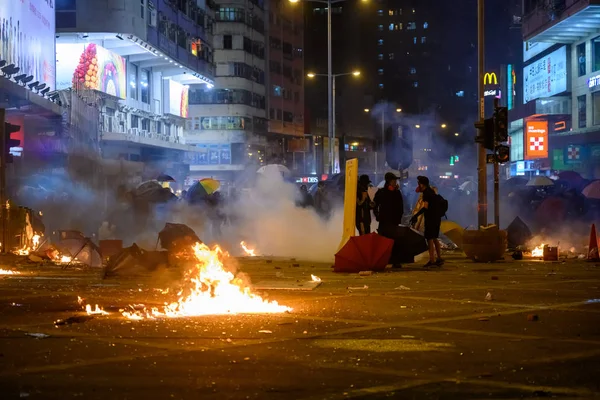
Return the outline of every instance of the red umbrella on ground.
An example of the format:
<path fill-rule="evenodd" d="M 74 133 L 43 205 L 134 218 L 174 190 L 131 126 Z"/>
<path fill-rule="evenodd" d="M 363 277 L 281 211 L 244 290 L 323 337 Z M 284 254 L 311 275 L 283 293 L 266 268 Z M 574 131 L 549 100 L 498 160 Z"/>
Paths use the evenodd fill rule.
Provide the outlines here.
<path fill-rule="evenodd" d="M 392 239 L 386 238 L 375 233 L 372 233 L 367 235 L 351 237 L 349 240 L 335 256 L 334 272 L 345 272 L 354 273 L 367 270 L 376 271 L 380 271 L 384 270 L 389 261 L 394 243 Z"/>

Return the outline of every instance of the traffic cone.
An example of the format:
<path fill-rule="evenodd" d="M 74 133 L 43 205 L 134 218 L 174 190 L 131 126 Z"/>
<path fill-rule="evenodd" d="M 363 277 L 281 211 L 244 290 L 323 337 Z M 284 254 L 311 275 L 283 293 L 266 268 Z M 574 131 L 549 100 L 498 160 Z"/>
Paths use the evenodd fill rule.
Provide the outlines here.
<path fill-rule="evenodd" d="M 587 261 L 600 261 L 600 257 L 596 232 L 595 224 L 592 224 L 591 229 L 589 241 L 588 255 L 587 259 L 589 260 Z"/>

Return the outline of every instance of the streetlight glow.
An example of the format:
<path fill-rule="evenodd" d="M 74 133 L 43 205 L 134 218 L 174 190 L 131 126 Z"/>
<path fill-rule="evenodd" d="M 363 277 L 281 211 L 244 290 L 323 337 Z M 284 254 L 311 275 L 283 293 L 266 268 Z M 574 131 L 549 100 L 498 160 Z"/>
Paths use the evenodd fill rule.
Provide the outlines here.
<path fill-rule="evenodd" d="M 314 78 L 316 75 L 313 73 L 307 73 L 307 77 L 310 78 Z"/>
<path fill-rule="evenodd" d="M 443 124 L 441 124 L 441 128 L 446 128 L 447 126 L 445 123 Z"/>
<path fill-rule="evenodd" d="M 364 110 L 365 114 L 366 113 L 370 112 L 370 109 L 366 108 Z"/>
<path fill-rule="evenodd" d="M 457 133 L 453 134 L 458 137 L 459 135 L 458 131 Z"/>
<path fill-rule="evenodd" d="M 289 0 L 290 3 L 295 3 L 299 2 L 299 0 Z"/>
<path fill-rule="evenodd" d="M 397 108 L 396 111 L 397 112 L 399 113 L 403 111 L 402 110 L 401 108 Z"/>
<path fill-rule="evenodd" d="M 418 128 L 416 129 L 420 128 L 420 125 L 417 124 L 416 126 L 415 124 L 415 128 Z"/>
<path fill-rule="evenodd" d="M 360 76 L 361 72 L 357 70 L 356 70 L 352 72 L 352 75 L 356 77 L 356 76 Z"/>

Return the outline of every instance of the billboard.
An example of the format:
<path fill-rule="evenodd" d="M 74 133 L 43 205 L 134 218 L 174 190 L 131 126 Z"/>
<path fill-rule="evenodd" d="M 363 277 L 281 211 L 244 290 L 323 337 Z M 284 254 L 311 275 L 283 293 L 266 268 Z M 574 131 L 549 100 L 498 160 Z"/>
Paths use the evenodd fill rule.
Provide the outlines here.
<path fill-rule="evenodd" d="M 57 72 L 56 88 L 60 90 L 71 87 L 78 89 L 87 89 L 96 90 L 122 99 L 126 99 L 126 63 L 124 58 L 94 43 L 56 43 L 56 50 Z"/>
<path fill-rule="evenodd" d="M 0 9 L 0 34 L 1 38 L 0 57 L 7 62 L 7 65 L 14 64 L 21 69 L 18 74 L 25 74 L 33 76 L 33 82 L 38 81 L 45 84 L 51 88 L 55 88 L 55 17 L 54 2 L 46 0 L 12 0 L 2 2 Z"/>
<path fill-rule="evenodd" d="M 163 112 L 166 114 L 170 114 L 186 118 L 189 116 L 189 105 L 188 101 L 189 95 L 189 87 L 173 80 L 169 79 L 165 79 L 163 82 Z"/>
<path fill-rule="evenodd" d="M 529 160 L 543 158 L 548 158 L 548 121 L 532 120 L 526 122 L 526 131 L 525 144 L 526 150 L 525 155 L 525 159 Z"/>
<path fill-rule="evenodd" d="M 194 152 L 187 152 L 185 160 L 189 165 L 231 165 L 231 144 L 196 144 L 198 151 Z"/>
<path fill-rule="evenodd" d="M 538 55 L 549 48 L 556 43 L 534 42 L 523 42 L 523 62 L 526 62 L 532 58 Z"/>
<path fill-rule="evenodd" d="M 559 49 L 525 67 L 523 75 L 524 83 L 523 87 L 524 93 L 524 103 L 540 98 L 552 96 L 567 91 L 567 56 L 566 45 Z"/>

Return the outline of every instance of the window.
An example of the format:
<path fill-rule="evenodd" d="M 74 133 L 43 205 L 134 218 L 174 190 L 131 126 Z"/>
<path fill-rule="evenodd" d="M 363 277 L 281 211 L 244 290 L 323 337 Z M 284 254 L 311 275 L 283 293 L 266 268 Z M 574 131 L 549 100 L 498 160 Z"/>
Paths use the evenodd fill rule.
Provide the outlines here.
<path fill-rule="evenodd" d="M 269 118 L 271 119 L 275 119 L 275 109 L 271 108 L 270 107 L 269 114 Z"/>
<path fill-rule="evenodd" d="M 140 78 L 140 82 L 141 100 L 143 103 L 150 104 L 150 74 L 148 70 L 142 69 L 141 71 Z"/>
<path fill-rule="evenodd" d="M 137 115 L 131 114 L 130 119 L 131 123 L 131 127 L 134 128 L 138 128 L 139 120 L 140 119 Z"/>
<path fill-rule="evenodd" d="M 581 95 L 583 96 L 578 96 L 577 100 L 578 102 L 578 127 L 581 128 L 585 128 L 586 126 L 586 117 L 587 119 L 586 110 L 586 95 Z"/>
<path fill-rule="evenodd" d="M 397 24 L 391 23 L 388 28 L 389 31 L 393 31 L 402 30 L 402 23 Z"/>
<path fill-rule="evenodd" d="M 141 18 L 144 19 L 145 9 L 145 0 L 141 0 Z"/>
<path fill-rule="evenodd" d="M 390 30 L 388 31 L 393 31 L 394 29 L 394 24 L 392 23 L 390 23 L 388 29 Z"/>
<path fill-rule="evenodd" d="M 75 28 L 77 20 L 76 19 L 76 0 L 57 0 L 55 6 L 56 4 L 56 26 L 60 28 Z"/>
<path fill-rule="evenodd" d="M 137 86 L 138 78 L 138 68 L 137 66 L 133 64 L 129 64 L 130 69 L 129 70 L 129 97 L 132 99 L 137 100 L 138 98 Z"/>
<path fill-rule="evenodd" d="M 378 54 L 378 60 L 383 60 L 383 54 L 379 53 L 381 54 Z"/>
<path fill-rule="evenodd" d="M 215 16 L 217 21 L 241 22 L 245 22 L 245 16 L 244 9 L 240 8 L 230 7 L 222 7 L 217 11 Z"/>
<path fill-rule="evenodd" d="M 428 22 L 424 22 L 423 27 L 425 29 L 429 28 L 428 27 Z"/>
<path fill-rule="evenodd" d="M 384 43 L 383 39 L 379 39 L 378 41 L 378 45 L 380 45 L 380 46 L 384 44 Z"/>
<path fill-rule="evenodd" d="M 378 26 L 378 31 L 383 31 L 383 25 L 381 24 L 379 25 Z"/>
<path fill-rule="evenodd" d="M 293 114 L 293 113 L 285 111 L 284 113 L 283 111 L 283 121 L 286 122 L 293 122 L 294 117 Z"/>
<path fill-rule="evenodd" d="M 223 38 L 223 49 L 232 49 L 232 35 L 224 35 Z"/>
<path fill-rule="evenodd" d="M 410 74 L 416 74 L 416 69 L 415 67 L 411 67 L 410 70 Z"/>
<path fill-rule="evenodd" d="M 592 72 L 594 72 L 600 70 L 600 36 L 595 38 L 591 40 L 592 53 Z"/>
<path fill-rule="evenodd" d="M 381 9 L 380 8 L 377 12 L 378 16 L 383 16 L 383 10 Z"/>
<path fill-rule="evenodd" d="M 582 76 L 586 75 L 586 43 L 583 43 L 578 45 L 576 49 L 577 53 L 578 65 L 578 76 Z"/>
<path fill-rule="evenodd" d="M 394 58 L 394 53 L 389 53 L 388 56 L 389 60 L 393 60 Z"/>
<path fill-rule="evenodd" d="M 416 88 L 418 87 L 418 81 L 414 81 L 412 86 Z"/>
<path fill-rule="evenodd" d="M 383 83 L 379 83 L 378 85 L 379 89 L 383 89 L 384 88 L 384 84 Z"/>
<path fill-rule="evenodd" d="M 416 28 L 416 23 L 414 22 L 408 22 L 407 25 L 407 30 L 415 30 Z"/>
<path fill-rule="evenodd" d="M 413 44 L 417 44 L 417 37 L 413 37 Z"/>
<path fill-rule="evenodd" d="M 463 90 L 462 90 L 460 91 L 459 91 L 455 93 L 456 97 L 464 97 L 465 94 Z"/>
<path fill-rule="evenodd" d="M 378 75 L 383 75 L 384 71 L 384 70 L 385 69 L 381 68 L 379 69 L 378 70 Z"/>
<path fill-rule="evenodd" d="M 273 95 L 277 97 L 281 97 L 282 95 L 283 90 L 281 86 L 275 85 L 273 85 Z"/>
<path fill-rule="evenodd" d="M 593 109 L 592 107 L 593 115 L 593 125 L 600 125 L 600 92 L 595 92 L 593 93 L 592 94 L 592 103 Z"/>

